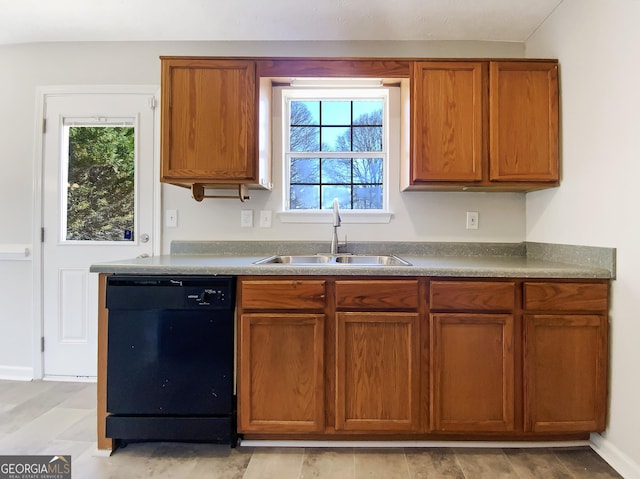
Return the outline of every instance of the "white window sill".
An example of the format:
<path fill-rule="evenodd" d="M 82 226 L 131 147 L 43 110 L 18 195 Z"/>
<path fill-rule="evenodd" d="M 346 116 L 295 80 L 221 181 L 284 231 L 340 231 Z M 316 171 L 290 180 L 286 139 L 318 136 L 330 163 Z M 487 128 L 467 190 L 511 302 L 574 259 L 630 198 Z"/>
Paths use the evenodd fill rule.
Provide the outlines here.
<path fill-rule="evenodd" d="M 377 210 L 376 211 L 356 210 L 340 210 L 341 223 L 346 224 L 380 224 L 389 223 L 393 215 L 393 212 Z M 331 223 L 333 220 L 333 215 L 331 210 L 315 211 L 303 210 L 297 211 L 281 211 L 276 213 L 282 223 Z"/>

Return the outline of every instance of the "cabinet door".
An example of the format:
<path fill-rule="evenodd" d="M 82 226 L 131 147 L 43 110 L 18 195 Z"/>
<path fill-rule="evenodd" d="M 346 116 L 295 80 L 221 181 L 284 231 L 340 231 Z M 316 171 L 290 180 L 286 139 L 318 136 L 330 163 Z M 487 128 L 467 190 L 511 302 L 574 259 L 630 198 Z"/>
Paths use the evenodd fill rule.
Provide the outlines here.
<path fill-rule="evenodd" d="M 162 59 L 162 136 L 161 149 L 162 181 L 206 183 L 245 182 L 257 179 L 256 128 L 256 99 L 255 62 L 239 60 L 205 59 Z"/>
<path fill-rule="evenodd" d="M 321 432 L 324 428 L 324 377 L 323 372 L 325 315 L 319 314 L 287 314 L 254 313 L 241 315 L 240 328 L 238 387 L 238 416 L 240 432 Z"/>
<path fill-rule="evenodd" d="M 336 340 L 337 373 L 336 392 L 336 429 L 354 431 L 417 431 L 419 427 L 419 344 L 419 317 L 417 313 L 342 312 L 336 314 L 337 321 Z"/>
<path fill-rule="evenodd" d="M 483 130 L 483 116 L 485 96 L 483 87 L 486 65 L 480 62 L 415 62 L 413 66 L 412 83 L 412 140 L 411 181 L 413 185 L 422 181 L 477 181 L 482 179 L 482 165 L 484 153 Z"/>
<path fill-rule="evenodd" d="M 559 177 L 558 170 L 558 78 L 557 62 L 490 62 L 490 181 L 557 181 Z"/>
<path fill-rule="evenodd" d="M 607 351 L 606 316 L 591 314 L 578 315 L 562 314 L 558 315 L 525 315 L 525 336 L 524 377 L 525 399 L 524 409 L 526 430 L 536 432 L 597 432 L 605 429 L 607 364 Z"/>
<path fill-rule="evenodd" d="M 445 313 L 431 315 L 431 395 L 431 405 L 432 427 L 434 431 L 466 431 L 471 432 L 494 431 L 510 431 L 514 429 L 514 341 L 513 316 L 505 314 L 470 314 Z"/>

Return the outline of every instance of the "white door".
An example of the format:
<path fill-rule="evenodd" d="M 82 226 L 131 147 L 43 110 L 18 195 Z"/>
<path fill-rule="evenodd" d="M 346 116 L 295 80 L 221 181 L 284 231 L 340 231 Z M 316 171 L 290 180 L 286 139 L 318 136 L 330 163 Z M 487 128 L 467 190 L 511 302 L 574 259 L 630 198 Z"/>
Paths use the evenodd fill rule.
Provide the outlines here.
<path fill-rule="evenodd" d="M 43 371 L 45 377 L 96 377 L 97 347 L 97 307 L 98 289 L 97 274 L 89 272 L 90 264 L 153 254 L 154 189 L 155 99 L 152 94 L 105 93 L 99 94 L 79 93 L 74 94 L 46 95 L 44 108 L 46 129 L 43 139 L 42 221 L 43 225 L 42 276 L 43 335 L 44 339 Z"/>

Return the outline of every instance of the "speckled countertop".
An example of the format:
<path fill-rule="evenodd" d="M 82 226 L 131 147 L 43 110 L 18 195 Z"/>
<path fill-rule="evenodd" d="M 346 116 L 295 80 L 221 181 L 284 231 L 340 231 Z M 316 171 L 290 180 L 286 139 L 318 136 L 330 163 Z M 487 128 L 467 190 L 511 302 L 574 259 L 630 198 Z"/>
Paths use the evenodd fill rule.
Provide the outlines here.
<path fill-rule="evenodd" d="M 103 273 L 151 275 L 159 274 L 170 275 L 194 274 L 201 275 L 352 275 L 490 277 L 549 278 L 592 278 L 615 279 L 615 248 L 606 248 L 536 243 L 363 243 L 350 243 L 341 252 L 357 254 L 394 254 L 409 262 L 410 266 L 379 266 L 343 264 L 327 265 L 253 264 L 259 260 L 275 254 L 293 255 L 323 253 L 327 251 L 327 243 L 295 242 L 173 242 L 171 248 L 171 254 L 147 258 L 139 258 L 91 265 L 91 272 Z"/>

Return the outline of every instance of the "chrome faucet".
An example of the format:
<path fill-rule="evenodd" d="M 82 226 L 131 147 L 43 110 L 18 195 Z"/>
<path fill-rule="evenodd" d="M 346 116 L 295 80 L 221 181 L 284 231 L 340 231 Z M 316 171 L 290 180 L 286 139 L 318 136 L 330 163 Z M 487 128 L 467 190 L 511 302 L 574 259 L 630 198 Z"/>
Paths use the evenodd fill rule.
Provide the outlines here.
<path fill-rule="evenodd" d="M 331 242 L 330 253 L 333 254 L 337 254 L 339 245 L 338 242 L 337 228 L 341 226 L 341 220 L 339 212 L 339 204 L 337 198 L 333 198 L 333 233 Z"/>

